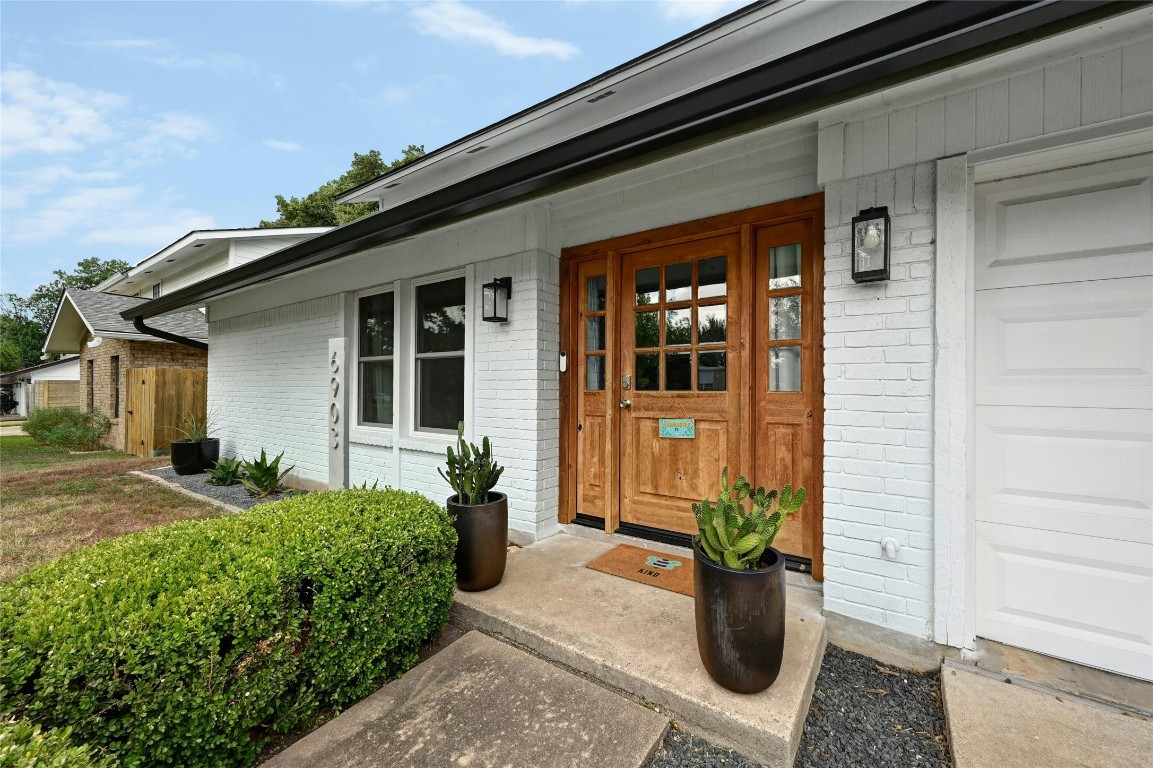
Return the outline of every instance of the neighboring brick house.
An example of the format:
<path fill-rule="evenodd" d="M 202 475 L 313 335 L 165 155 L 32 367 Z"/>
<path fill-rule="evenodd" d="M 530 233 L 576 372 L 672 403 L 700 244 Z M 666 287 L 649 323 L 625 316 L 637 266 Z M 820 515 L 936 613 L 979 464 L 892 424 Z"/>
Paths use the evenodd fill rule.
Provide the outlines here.
<path fill-rule="evenodd" d="M 754 4 L 341 195 L 340 203 L 377 203 L 379 212 L 129 311 L 144 318 L 201 305 L 209 310 L 209 403 L 220 411 L 222 453 L 283 452 L 300 479 L 335 486 L 378 482 L 444 497 L 450 492 L 435 472 L 461 418 L 470 437 L 490 436 L 503 464 L 512 535 L 531 542 L 581 524 L 605 532 L 685 542 L 695 528 L 690 502 L 716 495 L 722 465 L 764 484 L 802 483 L 810 493 L 801 517 L 776 540 L 794 568 L 808 571 L 836 623 L 974 651 L 982 638 L 1153 681 L 1153 192 L 1153 8 L 1129 3 L 801 2 Z M 507 318 L 485 323 L 485 285 L 511 286 Z"/>
<path fill-rule="evenodd" d="M 207 350 L 159 339 L 136 330 L 120 313 L 143 303 L 145 299 L 69 288 L 63 295 L 45 344 L 45 351 L 49 353 L 79 354 L 80 408 L 103 412 L 113 423 L 106 443 L 115 449 L 125 450 L 126 402 L 125 372 L 129 369 L 154 367 L 204 369 L 207 364 Z M 154 319 L 149 326 L 202 343 L 207 342 L 208 331 L 203 312 L 192 309 L 174 312 Z"/>

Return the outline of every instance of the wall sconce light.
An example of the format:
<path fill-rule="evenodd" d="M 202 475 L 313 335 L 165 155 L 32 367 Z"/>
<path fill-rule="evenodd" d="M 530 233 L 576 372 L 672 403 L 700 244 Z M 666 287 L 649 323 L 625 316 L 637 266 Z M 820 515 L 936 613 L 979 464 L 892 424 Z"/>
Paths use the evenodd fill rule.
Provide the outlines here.
<path fill-rule="evenodd" d="M 483 284 L 483 321 L 488 322 L 508 322 L 508 303 L 511 291 L 512 277 L 503 278 L 495 278 L 492 282 Z"/>
<path fill-rule="evenodd" d="M 890 220 L 886 206 L 864 210 L 852 219 L 853 254 L 852 259 L 852 277 L 855 282 L 861 283 L 888 280 L 890 269 Z"/>

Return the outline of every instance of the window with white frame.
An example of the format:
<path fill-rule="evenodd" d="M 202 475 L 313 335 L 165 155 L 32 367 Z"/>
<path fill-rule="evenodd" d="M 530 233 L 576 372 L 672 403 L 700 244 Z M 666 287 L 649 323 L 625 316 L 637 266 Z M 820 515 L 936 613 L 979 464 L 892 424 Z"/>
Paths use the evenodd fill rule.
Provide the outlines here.
<path fill-rule="evenodd" d="M 361 297 L 358 302 L 358 347 L 359 377 L 358 385 L 359 401 L 359 423 L 368 425 L 389 427 L 393 426 L 394 335 L 394 292 L 388 291 Z"/>
<path fill-rule="evenodd" d="M 464 276 L 420 284 L 415 287 L 414 305 L 415 321 L 415 426 L 418 431 L 455 432 L 459 423 L 465 419 L 465 337 L 466 281 Z"/>
<path fill-rule="evenodd" d="M 152 286 L 152 297 L 157 298 L 161 297 L 162 293 L 162 289 L 161 282 L 158 282 Z"/>

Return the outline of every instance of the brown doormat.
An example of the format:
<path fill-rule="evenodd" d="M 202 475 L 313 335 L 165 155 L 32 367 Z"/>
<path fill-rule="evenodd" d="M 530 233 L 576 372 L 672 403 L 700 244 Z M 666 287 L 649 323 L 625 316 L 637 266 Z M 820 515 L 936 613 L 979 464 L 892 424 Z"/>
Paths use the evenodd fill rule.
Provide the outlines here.
<path fill-rule="evenodd" d="M 693 561 L 691 557 L 677 556 L 627 545 L 619 545 L 587 564 L 587 568 L 610 574 L 644 584 L 648 584 L 689 596 L 693 596 Z"/>

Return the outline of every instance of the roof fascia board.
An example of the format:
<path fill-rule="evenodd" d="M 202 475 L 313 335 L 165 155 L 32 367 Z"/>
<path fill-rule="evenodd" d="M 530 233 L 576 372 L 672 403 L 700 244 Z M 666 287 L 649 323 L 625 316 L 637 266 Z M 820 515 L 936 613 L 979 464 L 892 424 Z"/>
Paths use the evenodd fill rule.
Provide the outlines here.
<path fill-rule="evenodd" d="M 122 313 L 125 318 L 153 316 L 198 303 L 253 284 L 270 280 L 502 205 L 529 198 L 636 160 L 639 156 L 727 131 L 737 134 L 986 55 L 1020 45 L 1023 37 L 1053 34 L 1135 7 L 1130 3 L 1102 0 L 1074 3 L 1039 0 L 1032 2 L 935 2 L 919 5 L 776 60 L 750 69 L 538 151 L 425 196 L 375 214 Z"/>
<path fill-rule="evenodd" d="M 48 347 L 50 343 L 58 321 L 66 300 L 76 314 L 87 329 L 89 333 L 95 336 L 97 335 L 90 324 L 68 294 L 67 288 L 62 294 L 48 332 L 45 336 L 45 340 L 41 350 L 42 354 L 48 354 Z"/>

